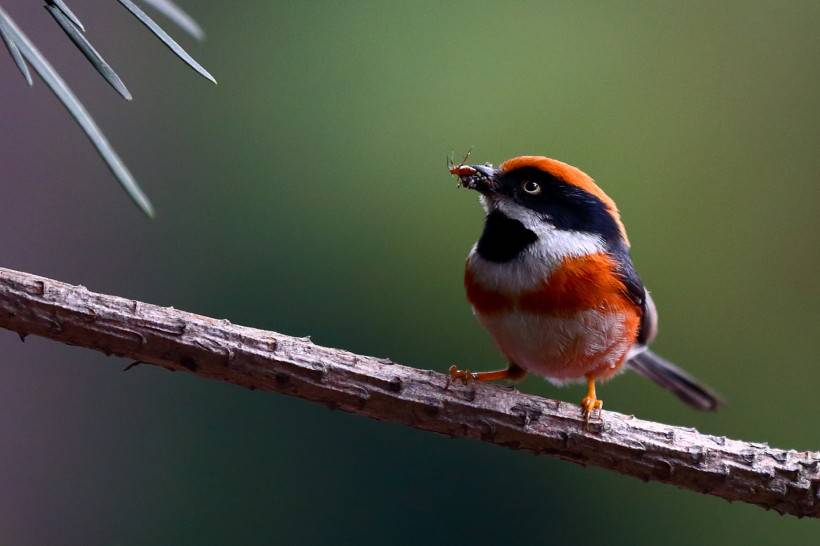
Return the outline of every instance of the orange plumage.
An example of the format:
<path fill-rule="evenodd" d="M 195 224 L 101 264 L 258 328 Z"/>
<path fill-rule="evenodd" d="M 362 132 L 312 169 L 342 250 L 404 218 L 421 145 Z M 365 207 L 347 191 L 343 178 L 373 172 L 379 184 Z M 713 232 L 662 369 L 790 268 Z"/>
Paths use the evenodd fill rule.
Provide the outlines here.
<path fill-rule="evenodd" d="M 586 380 L 589 389 L 581 404 L 585 416 L 602 406 L 595 393 L 595 381 L 611 377 L 628 361 L 635 370 L 675 393 L 683 401 L 699 409 L 715 409 L 720 402 L 717 396 L 678 368 L 648 350 L 647 345 L 655 338 L 656 310 L 632 264 L 626 232 L 615 203 L 586 173 L 566 163 L 541 156 L 520 156 L 504 162 L 497 169 L 491 165 L 449 165 L 450 173 L 458 177 L 462 186 L 479 192 L 487 214 L 483 233 L 468 257 L 464 279 L 467 296 L 476 316 L 511 364 L 506 370 L 476 373 L 451 367 L 451 379 L 486 380 L 521 377 L 529 370 L 555 382 Z"/>
<path fill-rule="evenodd" d="M 600 350 L 589 350 L 589 344 L 579 337 L 572 341 L 562 353 L 560 362 L 545 362 L 541 365 L 552 370 L 552 377 L 561 380 L 574 377 L 582 378 L 591 372 L 599 379 L 606 379 L 618 371 L 628 352 L 636 340 L 641 318 L 641 308 L 627 297 L 625 285 L 615 273 L 616 263 L 606 254 L 594 254 L 586 256 L 567 258 L 549 275 L 531 289 L 517 292 L 489 289 L 476 280 L 468 262 L 465 272 L 465 286 L 468 300 L 477 315 L 483 322 L 499 324 L 498 317 L 541 317 L 542 322 L 547 323 L 552 319 L 572 319 L 583 313 L 594 313 L 604 317 L 616 317 L 602 322 L 618 321 L 620 325 L 610 326 L 609 342 Z M 514 360 L 514 350 L 503 340 L 505 336 L 495 336 L 494 327 L 490 326 L 490 330 L 500 348 L 510 360 Z M 588 335 L 579 331 L 579 336 Z"/>
<path fill-rule="evenodd" d="M 640 310 L 626 295 L 626 288 L 623 281 L 615 274 L 616 265 L 610 256 L 603 254 L 595 254 L 587 256 L 567 258 L 548 276 L 536 290 L 523 293 L 518 298 L 520 309 L 529 312 L 563 316 L 570 315 L 576 312 L 595 308 L 608 311 L 630 311 L 637 316 Z"/>

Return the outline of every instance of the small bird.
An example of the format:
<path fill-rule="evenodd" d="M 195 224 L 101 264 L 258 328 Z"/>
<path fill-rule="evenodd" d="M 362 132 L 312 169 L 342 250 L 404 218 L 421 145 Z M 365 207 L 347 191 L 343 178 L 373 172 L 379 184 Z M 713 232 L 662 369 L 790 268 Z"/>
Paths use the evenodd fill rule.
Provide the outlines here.
<path fill-rule="evenodd" d="M 596 381 L 607 380 L 627 366 L 669 390 L 688 405 L 701 410 L 715 410 L 723 403 L 717 395 L 679 368 L 648 349 L 657 334 L 657 309 L 635 270 L 630 255 L 630 244 L 615 202 L 584 172 L 566 163 L 543 156 L 519 156 L 494 167 L 490 164 L 470 165 L 448 163 L 450 173 L 458 177 L 460 185 L 478 192 L 486 214 L 483 232 L 467 258 L 464 282 L 468 301 L 481 324 L 487 329 L 510 365 L 505 369 L 480 373 L 450 367 L 450 380 L 472 381 L 521 380 L 529 371 L 557 384 L 587 381 L 587 391 L 580 403 L 585 420 L 603 405 L 596 393 Z"/>

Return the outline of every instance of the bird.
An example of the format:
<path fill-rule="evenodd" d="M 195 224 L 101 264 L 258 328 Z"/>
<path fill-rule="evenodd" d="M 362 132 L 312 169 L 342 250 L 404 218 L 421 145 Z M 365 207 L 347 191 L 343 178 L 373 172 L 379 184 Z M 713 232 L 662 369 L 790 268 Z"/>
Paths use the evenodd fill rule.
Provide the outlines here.
<path fill-rule="evenodd" d="M 453 365 L 449 368 L 448 385 L 456 381 L 520 381 L 530 372 L 558 385 L 586 382 L 586 393 L 579 404 L 587 423 L 593 414 L 600 416 L 603 403 L 597 396 L 596 383 L 606 381 L 627 368 L 635 371 L 675 394 L 683 403 L 700 410 L 715 410 L 724 403 L 718 395 L 679 367 L 649 349 L 658 332 L 657 308 L 633 266 L 627 233 L 616 204 L 586 172 L 564 162 L 544 156 L 517 156 L 496 166 L 490 163 L 466 165 L 469 154 L 458 164 L 448 161 L 449 173 L 457 177 L 459 186 L 478 192 L 485 214 L 483 231 L 467 257 L 464 278 L 466 296 L 478 321 L 489 333 L 509 364 L 503 370 L 476 372 Z"/>

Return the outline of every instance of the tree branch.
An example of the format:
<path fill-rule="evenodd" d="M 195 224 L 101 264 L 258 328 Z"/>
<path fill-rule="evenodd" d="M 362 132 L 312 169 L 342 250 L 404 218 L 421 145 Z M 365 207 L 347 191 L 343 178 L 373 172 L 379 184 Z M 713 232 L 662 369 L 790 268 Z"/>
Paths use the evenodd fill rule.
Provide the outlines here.
<path fill-rule="evenodd" d="M 670 426 L 607 411 L 585 431 L 578 405 L 527 395 L 495 385 L 454 385 L 445 390 L 446 377 L 439 373 L 399 365 L 390 361 L 314 345 L 309 339 L 295 338 L 273 332 L 233 325 L 229 322 L 93 292 L 53 280 L 0 268 L 0 326 L 23 335 L 32 334 L 132 359 L 256 389 L 284 393 L 376 419 L 392 421 L 452 436 L 474 438 L 516 449 L 523 449 L 586 465 L 595 465 L 646 480 L 654 480 L 732 500 L 742 501 L 797 516 L 820 517 L 820 453 L 770 448 L 767 444 L 746 442 L 701 434 L 693 429 Z"/>

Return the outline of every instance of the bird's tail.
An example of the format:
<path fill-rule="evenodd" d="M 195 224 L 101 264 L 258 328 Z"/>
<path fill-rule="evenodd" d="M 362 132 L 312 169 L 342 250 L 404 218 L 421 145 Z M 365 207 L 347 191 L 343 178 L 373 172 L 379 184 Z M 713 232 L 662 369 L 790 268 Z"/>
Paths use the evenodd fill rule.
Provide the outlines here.
<path fill-rule="evenodd" d="M 725 403 L 716 393 L 675 365 L 647 349 L 631 358 L 628 362 L 629 366 L 642 375 L 650 379 L 662 387 L 671 391 L 680 399 L 688 405 L 696 409 L 713 411 Z"/>

